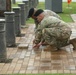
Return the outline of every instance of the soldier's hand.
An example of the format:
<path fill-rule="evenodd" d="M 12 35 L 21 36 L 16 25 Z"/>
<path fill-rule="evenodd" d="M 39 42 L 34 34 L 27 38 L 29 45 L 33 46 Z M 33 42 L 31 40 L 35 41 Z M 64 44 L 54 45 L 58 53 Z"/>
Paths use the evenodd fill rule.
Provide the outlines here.
<path fill-rule="evenodd" d="M 39 42 L 38 41 L 34 39 L 33 42 L 33 44 L 38 44 Z"/>
<path fill-rule="evenodd" d="M 38 44 L 34 44 L 33 48 L 39 48 L 41 44 L 41 42 Z"/>

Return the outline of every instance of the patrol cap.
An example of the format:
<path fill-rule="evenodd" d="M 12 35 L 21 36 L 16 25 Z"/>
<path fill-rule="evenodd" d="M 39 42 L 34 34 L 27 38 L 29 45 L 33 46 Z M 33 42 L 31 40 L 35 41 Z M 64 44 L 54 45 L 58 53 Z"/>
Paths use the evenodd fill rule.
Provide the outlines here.
<path fill-rule="evenodd" d="M 35 12 L 34 16 L 36 17 L 43 12 L 45 12 L 41 9 L 39 9 Z"/>
<path fill-rule="evenodd" d="M 34 8 L 31 8 L 29 11 L 29 13 L 27 17 L 28 18 L 32 17 L 32 16 L 34 12 Z"/>

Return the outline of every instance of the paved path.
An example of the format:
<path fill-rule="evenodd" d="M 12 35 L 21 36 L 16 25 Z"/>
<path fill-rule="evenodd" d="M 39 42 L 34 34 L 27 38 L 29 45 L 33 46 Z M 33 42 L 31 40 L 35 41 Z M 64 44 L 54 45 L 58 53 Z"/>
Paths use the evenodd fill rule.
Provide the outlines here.
<path fill-rule="evenodd" d="M 28 44 L 28 48 L 21 49 L 17 48 L 19 47 L 7 48 L 7 57 L 8 59 L 11 58 L 13 59 L 11 63 L 0 63 L 0 74 L 13 74 L 17 73 L 24 74 L 33 73 L 31 74 L 42 73 L 75 73 L 76 75 L 76 50 L 73 50 L 73 49 L 72 45 L 67 46 L 65 47 L 61 50 L 54 52 L 52 52 L 49 50 L 44 51 L 43 49 L 35 50 L 32 48 L 33 43 L 32 45 L 32 43 L 34 36 L 34 26 L 33 24 L 28 26 L 30 27 L 28 28 L 22 29 L 22 34 L 26 34 L 22 37 L 16 37 L 16 43 L 24 44 Z M 69 23 L 71 28 L 72 28 L 73 34 L 72 32 L 71 38 L 75 38 L 76 36 L 76 24 L 75 22 L 73 23 Z M 76 16 L 72 15 L 73 18 Z"/>
<path fill-rule="evenodd" d="M 76 23 L 76 14 L 72 14 L 71 16 L 75 23 Z"/>

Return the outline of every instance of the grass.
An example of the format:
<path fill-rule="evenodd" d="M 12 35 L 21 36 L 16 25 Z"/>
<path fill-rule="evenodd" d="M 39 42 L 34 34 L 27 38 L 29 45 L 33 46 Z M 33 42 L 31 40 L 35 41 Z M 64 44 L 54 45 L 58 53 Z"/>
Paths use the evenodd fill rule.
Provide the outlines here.
<path fill-rule="evenodd" d="M 76 10 L 75 12 L 76 8 L 76 3 L 75 2 L 71 2 L 70 5 L 71 8 L 72 6 L 71 10 L 70 8 L 66 8 L 68 7 L 68 3 L 67 2 L 63 2 L 62 5 L 62 13 L 56 13 L 61 16 L 62 20 L 66 22 L 73 22 L 73 21 L 70 15 L 72 14 L 76 14 Z M 39 2 L 38 6 L 36 7 L 40 9 L 45 9 L 45 3 L 43 2 Z M 34 23 L 33 19 L 30 18 L 30 19 L 25 22 L 27 23 Z M 13 6 L 17 6 L 18 2 L 17 4 L 11 5 Z"/>
<path fill-rule="evenodd" d="M 73 22 L 73 21 L 70 15 L 72 14 L 76 14 L 76 13 L 75 9 L 76 10 L 75 6 L 75 2 L 72 2 L 70 5 L 71 8 L 68 8 L 68 5 L 65 1 L 62 6 L 62 12 L 64 13 L 60 13 L 58 14 L 62 17 L 62 21 L 63 20 L 66 22 Z"/>
<path fill-rule="evenodd" d="M 68 3 L 67 2 L 63 2 L 62 5 L 62 13 L 56 13 L 59 14 L 61 16 L 62 20 L 64 20 L 66 22 L 73 22 L 72 18 L 71 18 L 70 14 L 76 14 L 76 10 L 75 12 L 76 8 L 75 6 L 76 4 L 75 2 L 73 2 L 70 4 L 70 8 L 71 6 L 72 8 L 73 9 L 67 8 L 68 7 Z M 40 4 L 36 7 L 38 8 L 45 9 L 45 3 L 38 3 Z"/>

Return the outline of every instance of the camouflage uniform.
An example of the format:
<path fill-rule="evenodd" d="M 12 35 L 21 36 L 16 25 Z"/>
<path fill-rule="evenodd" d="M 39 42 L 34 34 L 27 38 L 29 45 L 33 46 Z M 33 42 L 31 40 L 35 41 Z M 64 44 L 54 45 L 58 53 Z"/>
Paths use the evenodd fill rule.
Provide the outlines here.
<path fill-rule="evenodd" d="M 69 44 L 69 39 L 72 32 L 69 26 L 68 25 L 68 24 L 61 20 L 57 18 L 52 16 L 47 16 L 49 17 L 44 17 L 44 18 L 38 26 L 38 27 L 35 34 L 35 43 L 37 44 L 43 40 L 45 40 L 45 43 L 46 41 L 49 45 L 53 45 L 57 47 L 58 48 L 65 46 L 68 42 Z"/>
<path fill-rule="evenodd" d="M 44 15 L 47 16 L 53 16 L 58 18 L 61 19 L 61 17 L 57 14 L 54 12 L 50 10 L 44 10 Z M 35 25 L 36 25 L 35 29 L 37 29 L 38 25 L 38 23 L 35 19 Z"/>
<path fill-rule="evenodd" d="M 45 17 L 46 16 L 53 16 L 58 18 L 61 19 L 61 17 L 57 14 L 54 12 L 50 10 L 44 10 Z"/>

